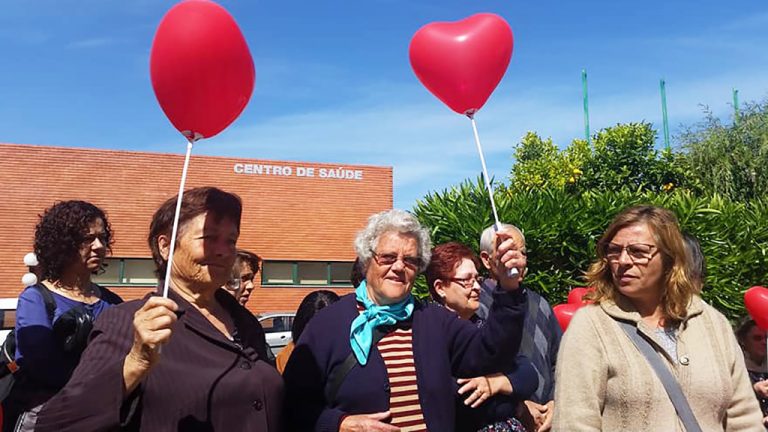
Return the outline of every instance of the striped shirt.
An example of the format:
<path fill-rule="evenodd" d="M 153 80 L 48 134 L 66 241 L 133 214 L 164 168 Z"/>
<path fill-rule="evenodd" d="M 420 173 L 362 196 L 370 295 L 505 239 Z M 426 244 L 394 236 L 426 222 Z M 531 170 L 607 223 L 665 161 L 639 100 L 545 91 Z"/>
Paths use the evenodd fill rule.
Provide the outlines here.
<path fill-rule="evenodd" d="M 414 431 L 427 431 L 419 399 L 416 372 L 414 362 L 412 339 L 412 328 L 396 328 L 381 339 L 377 346 L 386 366 L 391 391 L 390 398 L 391 424 L 400 428 L 403 432 Z"/>

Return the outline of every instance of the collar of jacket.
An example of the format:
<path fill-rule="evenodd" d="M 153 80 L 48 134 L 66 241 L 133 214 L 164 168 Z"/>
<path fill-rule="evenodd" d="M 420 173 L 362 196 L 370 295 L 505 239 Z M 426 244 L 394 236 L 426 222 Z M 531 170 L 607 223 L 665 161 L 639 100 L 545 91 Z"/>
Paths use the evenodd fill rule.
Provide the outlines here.
<path fill-rule="evenodd" d="M 608 315 L 615 319 L 633 322 L 642 329 L 647 326 L 642 322 L 640 314 L 629 299 L 622 294 L 618 294 L 616 301 L 607 300 L 600 303 L 600 306 L 604 311 Z M 690 319 L 702 313 L 704 306 L 703 300 L 697 295 L 693 295 L 690 300 L 686 308 L 686 315 L 680 325 L 685 326 Z"/>
<path fill-rule="evenodd" d="M 252 345 L 252 325 L 248 325 L 246 314 L 251 315 L 248 311 L 238 303 L 234 297 L 222 289 L 216 289 L 215 298 L 231 317 L 234 323 L 236 335 L 240 346 L 225 337 L 197 308 L 171 289 L 168 297 L 175 301 L 184 312 L 177 321 L 182 323 L 188 328 L 214 343 L 235 351 L 240 351 L 248 357 L 258 356 L 258 352 Z"/>

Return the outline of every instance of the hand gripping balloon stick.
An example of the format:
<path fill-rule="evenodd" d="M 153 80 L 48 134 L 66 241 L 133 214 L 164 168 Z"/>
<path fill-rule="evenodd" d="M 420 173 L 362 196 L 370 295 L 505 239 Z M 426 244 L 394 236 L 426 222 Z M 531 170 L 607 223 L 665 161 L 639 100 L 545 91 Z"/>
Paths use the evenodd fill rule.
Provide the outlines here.
<path fill-rule="evenodd" d="M 499 220 L 494 197 L 494 191 L 490 182 L 484 157 L 475 120 L 473 114 L 467 114 L 471 121 L 473 129 L 475 140 L 481 163 L 483 172 L 483 177 L 485 181 L 485 184 L 489 194 L 492 211 L 494 218 L 494 230 L 497 234 L 501 229 L 501 224 Z M 516 268 L 512 268 L 508 270 L 508 276 L 512 278 L 517 277 L 520 271 Z"/>

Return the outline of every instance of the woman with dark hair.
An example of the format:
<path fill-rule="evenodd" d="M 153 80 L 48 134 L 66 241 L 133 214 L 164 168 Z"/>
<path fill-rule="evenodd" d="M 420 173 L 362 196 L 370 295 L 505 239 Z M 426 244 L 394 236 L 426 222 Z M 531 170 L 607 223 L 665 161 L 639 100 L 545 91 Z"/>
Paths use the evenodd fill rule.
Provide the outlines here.
<path fill-rule="evenodd" d="M 294 348 L 306 326 L 313 316 L 319 311 L 329 305 L 336 302 L 340 297 L 332 291 L 326 290 L 318 290 L 310 293 L 303 299 L 298 308 L 292 324 L 291 331 L 292 340 L 279 352 L 276 358 L 276 364 L 278 371 L 282 374 Z"/>
<path fill-rule="evenodd" d="M 757 326 L 754 320 L 749 317 L 743 319 L 736 331 L 736 337 L 743 351 L 745 363 L 753 388 L 755 394 L 760 404 L 764 419 L 764 424 L 768 418 L 768 364 L 766 350 L 766 331 Z"/>
<path fill-rule="evenodd" d="M 685 430 L 724 431 L 762 430 L 762 415 L 753 393 L 742 355 L 726 317 L 700 299 L 701 280 L 692 276 L 690 254 L 681 234 L 676 216 L 670 211 L 656 206 L 638 206 L 624 210 L 613 221 L 597 244 L 597 258 L 587 273 L 587 283 L 595 289 L 584 298 L 592 303 L 578 310 L 565 332 L 557 359 L 555 399 L 557 403 L 553 423 L 554 431 L 681 431 Z M 662 382 L 679 387 L 679 392 L 668 392 Z"/>
<path fill-rule="evenodd" d="M 690 259 L 690 263 L 689 270 L 691 278 L 696 281 L 703 287 L 706 275 L 706 261 L 702 251 L 700 242 L 694 235 L 687 233 L 683 233 L 683 239 L 685 243 L 686 249 Z"/>
<path fill-rule="evenodd" d="M 186 191 L 180 207 L 178 234 L 171 267 L 169 299 L 151 295 L 111 308 L 95 325 L 89 345 L 71 379 L 63 389 L 45 405 L 38 418 L 37 431 L 85 431 L 108 430 L 139 431 L 279 431 L 283 392 L 282 382 L 276 370 L 265 361 L 267 348 L 263 331 L 256 318 L 232 296 L 220 288 L 229 277 L 235 258 L 242 208 L 238 196 L 211 187 L 203 187 Z M 162 287 L 168 263 L 172 225 L 177 201 L 176 196 L 163 203 L 153 217 L 149 232 L 148 241 Z"/>
<path fill-rule="evenodd" d="M 112 245 L 112 232 L 105 213 L 93 204 L 83 201 L 63 201 L 55 204 L 45 211 L 36 227 L 34 245 L 42 282 L 26 288 L 19 297 L 15 329 L 16 347 L 15 360 L 20 369 L 15 376 L 15 383 L 9 396 L 3 401 L 4 415 L 3 431 L 11 431 L 18 422 L 17 430 L 30 430 L 34 425 L 39 407 L 64 386 L 77 365 L 91 329 L 93 320 L 109 307 L 122 301 L 117 295 L 91 281 L 91 277 L 103 269 L 104 259 Z"/>
<path fill-rule="evenodd" d="M 529 398 L 535 391 L 538 385 L 538 377 L 529 359 L 519 355 L 515 358 L 508 358 L 504 372 L 475 377 L 458 379 L 456 387 L 458 395 L 456 417 L 456 431 L 479 432 L 525 432 L 524 426 L 516 417 L 522 407 L 521 402 Z M 461 318 L 481 327 L 486 323 L 476 313 L 480 305 L 479 298 L 482 280 L 477 269 L 480 265 L 479 259 L 469 247 L 456 242 L 450 242 L 433 247 L 430 264 L 425 271 L 426 280 L 431 296 L 438 304 L 455 313 Z"/>
<path fill-rule="evenodd" d="M 257 255 L 249 251 L 243 250 L 238 250 L 237 255 L 232 270 L 230 278 L 223 287 L 227 291 L 236 298 L 241 305 L 245 306 L 248 301 L 255 286 L 254 279 L 260 268 L 261 258 Z"/>

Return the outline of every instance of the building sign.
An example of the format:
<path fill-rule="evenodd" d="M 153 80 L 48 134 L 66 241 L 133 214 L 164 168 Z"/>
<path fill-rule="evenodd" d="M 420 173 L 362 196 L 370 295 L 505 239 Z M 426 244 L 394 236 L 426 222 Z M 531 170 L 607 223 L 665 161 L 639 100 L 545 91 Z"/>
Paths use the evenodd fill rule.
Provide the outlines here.
<path fill-rule="evenodd" d="M 260 164 L 234 163 L 233 170 L 236 174 L 259 175 L 306 177 L 329 179 L 358 180 L 363 180 L 363 171 L 359 169 L 350 169 L 343 167 L 333 168 L 305 166 L 290 166 L 282 165 Z"/>

